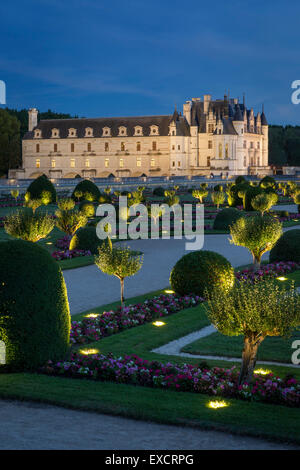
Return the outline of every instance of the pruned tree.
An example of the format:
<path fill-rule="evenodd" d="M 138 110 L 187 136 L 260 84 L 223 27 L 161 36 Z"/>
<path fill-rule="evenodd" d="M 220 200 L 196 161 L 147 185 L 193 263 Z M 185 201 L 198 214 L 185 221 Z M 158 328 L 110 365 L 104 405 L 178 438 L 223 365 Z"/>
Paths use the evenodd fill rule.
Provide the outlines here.
<path fill-rule="evenodd" d="M 201 188 L 193 190 L 192 193 L 192 195 L 194 198 L 199 200 L 202 205 L 203 202 L 203 198 L 207 197 L 208 193 L 208 191 L 204 188 L 201 187 Z"/>
<path fill-rule="evenodd" d="M 254 284 L 244 281 L 234 286 L 229 292 L 216 288 L 211 294 L 207 293 L 207 304 L 206 311 L 212 323 L 220 333 L 230 336 L 244 335 L 244 347 L 242 355 L 242 364 L 239 379 L 239 385 L 246 383 L 251 384 L 257 356 L 258 347 L 267 336 L 289 336 L 300 324 L 300 297 L 293 285 L 282 288 L 273 281 L 260 281 Z"/>
<path fill-rule="evenodd" d="M 101 271 L 106 274 L 115 276 L 120 280 L 121 296 L 121 307 L 124 303 L 124 282 L 125 278 L 135 275 L 140 269 L 143 263 L 143 255 L 140 255 L 132 251 L 128 246 L 113 246 L 109 237 L 108 237 L 106 243 L 105 241 L 99 249 L 99 254 L 95 258 L 95 263 Z"/>
<path fill-rule="evenodd" d="M 88 220 L 82 211 L 78 211 L 74 209 L 70 210 L 64 210 L 58 209 L 55 214 L 56 216 L 56 226 L 62 231 L 71 237 L 75 234 L 78 229 L 86 225 Z"/>
<path fill-rule="evenodd" d="M 54 227 L 55 223 L 53 217 L 47 214 L 36 214 L 26 210 L 22 210 L 24 211 L 19 211 L 7 217 L 4 223 L 5 232 L 16 238 L 22 239 L 26 241 L 35 242 L 46 237 L 51 232 Z"/>
<path fill-rule="evenodd" d="M 270 210 L 273 205 L 277 202 L 278 197 L 276 193 L 270 192 L 272 193 L 262 193 L 257 195 L 251 200 L 251 204 L 254 210 L 260 212 L 262 216 L 263 216 L 265 212 Z"/>
<path fill-rule="evenodd" d="M 222 191 L 212 191 L 211 196 L 212 201 L 217 207 L 218 210 L 220 205 L 221 204 L 223 204 L 225 202 L 226 196 L 224 192 Z"/>
<path fill-rule="evenodd" d="M 270 216 L 266 216 L 254 215 L 255 216 L 243 217 L 240 218 L 230 226 L 230 231 L 231 237 L 230 242 L 238 246 L 243 246 L 251 252 L 253 259 L 254 267 L 259 268 L 261 262 L 261 258 L 263 254 L 272 249 L 275 244 L 282 234 L 282 224 L 277 219 Z"/>

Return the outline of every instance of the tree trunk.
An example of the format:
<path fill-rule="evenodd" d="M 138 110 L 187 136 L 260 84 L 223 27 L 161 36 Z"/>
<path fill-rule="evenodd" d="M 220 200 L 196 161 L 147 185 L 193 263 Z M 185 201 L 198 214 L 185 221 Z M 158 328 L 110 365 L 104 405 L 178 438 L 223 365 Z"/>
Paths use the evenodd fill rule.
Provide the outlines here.
<path fill-rule="evenodd" d="M 120 279 L 121 295 L 121 307 L 123 307 L 124 301 L 124 279 Z"/>
<path fill-rule="evenodd" d="M 257 350 L 261 342 L 263 341 L 264 337 L 260 336 L 258 337 L 254 335 L 244 336 L 244 347 L 242 357 L 242 364 L 240 372 L 239 381 L 239 386 L 246 382 L 249 384 L 253 381 L 253 374 L 256 363 Z"/>
<path fill-rule="evenodd" d="M 261 262 L 261 255 L 255 256 L 253 253 L 253 260 L 254 270 L 258 270 L 260 268 Z"/>

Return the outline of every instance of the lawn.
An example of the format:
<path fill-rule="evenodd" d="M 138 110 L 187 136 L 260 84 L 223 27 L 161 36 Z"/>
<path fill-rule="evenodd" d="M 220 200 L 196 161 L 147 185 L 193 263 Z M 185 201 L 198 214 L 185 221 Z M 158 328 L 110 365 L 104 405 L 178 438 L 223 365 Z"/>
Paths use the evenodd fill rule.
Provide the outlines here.
<path fill-rule="evenodd" d="M 96 382 L 84 379 L 71 379 L 24 373 L 0 374 L 0 398 L 31 400 L 73 408 L 124 416 L 164 423 L 185 425 L 231 432 L 300 443 L 300 410 L 279 405 L 272 405 L 231 399 L 226 400 L 230 406 L 219 410 L 212 410 L 206 406 L 211 399 L 208 395 L 177 392 L 129 385 L 104 382 Z M 187 309 L 164 318 L 165 326 L 158 328 L 150 323 L 129 329 L 88 345 L 89 348 L 97 348 L 104 353 L 112 352 L 114 355 L 135 354 L 144 358 L 166 362 L 186 363 L 187 358 L 155 354 L 151 350 L 209 324 L 203 304 L 196 307 Z M 291 368 L 274 366 L 271 371 L 281 376 L 292 373 L 300 379 L 300 371 Z M 116 307 L 118 302 L 82 313 L 71 318 L 77 321 L 89 312 L 102 312 Z M 159 291 L 127 300 L 127 304 L 140 302 L 163 291 Z M 230 367 L 235 363 L 222 361 L 206 361 L 210 365 Z M 199 360 L 192 358 L 187 362 L 197 364 Z"/>

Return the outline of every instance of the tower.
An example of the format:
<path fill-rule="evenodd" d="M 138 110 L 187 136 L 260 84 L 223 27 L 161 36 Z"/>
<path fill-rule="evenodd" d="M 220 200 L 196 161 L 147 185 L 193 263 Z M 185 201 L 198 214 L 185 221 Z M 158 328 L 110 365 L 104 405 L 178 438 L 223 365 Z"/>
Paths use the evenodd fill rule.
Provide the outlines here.
<path fill-rule="evenodd" d="M 30 108 L 28 112 L 28 129 L 30 132 L 37 126 L 38 120 L 38 110 L 35 108 Z"/>

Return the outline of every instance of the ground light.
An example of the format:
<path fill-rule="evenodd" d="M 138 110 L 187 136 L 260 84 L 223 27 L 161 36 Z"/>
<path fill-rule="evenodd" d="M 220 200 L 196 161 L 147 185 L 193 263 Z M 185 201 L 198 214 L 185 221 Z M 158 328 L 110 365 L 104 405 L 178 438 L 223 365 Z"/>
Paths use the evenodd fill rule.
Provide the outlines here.
<path fill-rule="evenodd" d="M 99 316 L 99 314 L 92 313 L 90 314 L 85 315 L 86 318 L 95 318 Z"/>
<path fill-rule="evenodd" d="M 224 401 L 218 400 L 212 400 L 214 401 L 210 401 L 207 406 L 212 409 L 216 409 L 223 408 L 229 406 L 229 404 Z"/>
<path fill-rule="evenodd" d="M 168 290 L 168 289 L 164 291 L 165 293 L 169 294 L 173 294 L 176 293 L 172 290 Z"/>
<path fill-rule="evenodd" d="M 83 349 L 79 351 L 81 352 L 80 353 L 85 355 L 89 355 L 98 354 L 99 352 L 99 350 L 97 349 Z"/>
<path fill-rule="evenodd" d="M 258 369 L 254 370 L 254 372 L 255 374 L 266 375 L 270 374 L 272 371 L 270 370 L 260 368 L 261 369 Z"/>
<path fill-rule="evenodd" d="M 152 323 L 153 325 L 157 327 L 163 326 L 166 324 L 164 322 L 160 321 L 156 321 Z"/>
<path fill-rule="evenodd" d="M 284 281 L 289 280 L 285 277 L 282 276 L 275 278 L 280 281 Z"/>

